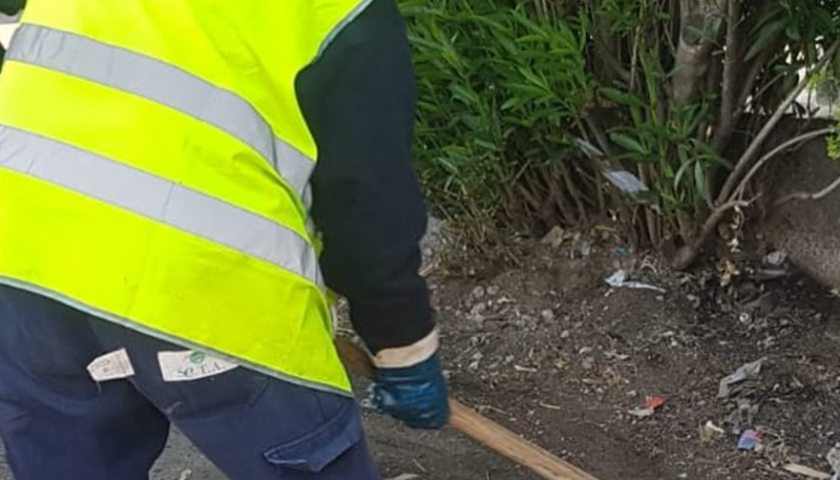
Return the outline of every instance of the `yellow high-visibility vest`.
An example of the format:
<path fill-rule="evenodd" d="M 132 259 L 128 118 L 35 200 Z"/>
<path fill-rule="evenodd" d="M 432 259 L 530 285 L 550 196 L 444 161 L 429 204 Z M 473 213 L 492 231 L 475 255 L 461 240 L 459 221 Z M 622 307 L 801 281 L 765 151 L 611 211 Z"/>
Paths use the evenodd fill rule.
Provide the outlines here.
<path fill-rule="evenodd" d="M 332 321 L 308 219 L 309 179 L 317 157 L 316 146 L 298 104 L 295 78 L 367 4 L 369 0 L 198 1 L 190 0 L 30 0 L 9 50 L 0 80 L 0 283 L 33 291 L 153 336 L 229 358 L 253 369 L 308 386 L 347 394 L 351 387 L 332 343 Z"/>

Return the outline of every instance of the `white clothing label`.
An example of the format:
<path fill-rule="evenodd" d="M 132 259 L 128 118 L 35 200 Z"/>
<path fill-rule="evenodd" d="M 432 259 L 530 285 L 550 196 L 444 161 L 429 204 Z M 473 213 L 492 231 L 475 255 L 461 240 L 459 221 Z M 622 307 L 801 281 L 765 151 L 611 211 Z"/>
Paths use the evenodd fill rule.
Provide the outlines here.
<path fill-rule="evenodd" d="M 102 382 L 112 380 L 124 379 L 133 376 L 135 373 L 131 362 L 126 350 L 124 348 L 101 356 L 92 361 L 87 367 L 88 372 L 95 381 Z"/>
<path fill-rule="evenodd" d="M 232 370 L 238 367 L 235 363 L 198 351 L 180 351 L 178 352 L 158 352 L 158 359 L 164 381 L 173 382 L 190 381 L 213 376 Z"/>

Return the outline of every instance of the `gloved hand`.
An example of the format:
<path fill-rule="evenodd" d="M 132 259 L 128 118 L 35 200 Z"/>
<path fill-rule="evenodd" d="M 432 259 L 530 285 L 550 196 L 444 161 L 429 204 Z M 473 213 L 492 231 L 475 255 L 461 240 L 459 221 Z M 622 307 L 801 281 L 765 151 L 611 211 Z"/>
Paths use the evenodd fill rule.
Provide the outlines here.
<path fill-rule="evenodd" d="M 448 393 L 437 350 L 437 335 L 435 331 L 431 356 L 426 352 L 425 358 L 414 365 L 390 367 L 381 358 L 375 362 L 378 367 L 376 382 L 371 389 L 370 404 L 378 411 L 389 415 L 413 428 L 424 429 L 440 429 L 447 424 L 449 417 Z M 415 353 L 419 350 L 414 346 Z"/>

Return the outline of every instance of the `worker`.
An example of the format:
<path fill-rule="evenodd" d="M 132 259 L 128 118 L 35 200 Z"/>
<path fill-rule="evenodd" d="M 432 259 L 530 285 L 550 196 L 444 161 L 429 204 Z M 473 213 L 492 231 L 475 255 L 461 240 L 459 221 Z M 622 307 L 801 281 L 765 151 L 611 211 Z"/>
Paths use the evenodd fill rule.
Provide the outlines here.
<path fill-rule="evenodd" d="M 20 5 L 23 0 L 0 0 L 0 25 L 16 22 L 17 20 L 17 14 L 21 11 Z M 2 68 L 2 64 L 5 53 L 4 43 L 0 42 L 0 68 Z"/>
<path fill-rule="evenodd" d="M 426 211 L 410 160 L 414 106 L 413 76 L 405 29 L 394 0 L 213 0 L 28 0 L 9 49 L 0 79 L 0 425 L 10 467 L 17 480 L 142 480 L 163 450 L 172 423 L 231 479 L 373 480 L 379 478 L 363 436 L 359 410 L 334 345 L 333 297 L 347 297 L 351 321 L 379 370 L 370 398 L 373 407 L 415 428 L 438 429 L 446 423 L 449 412 L 428 288 L 418 271 Z"/>

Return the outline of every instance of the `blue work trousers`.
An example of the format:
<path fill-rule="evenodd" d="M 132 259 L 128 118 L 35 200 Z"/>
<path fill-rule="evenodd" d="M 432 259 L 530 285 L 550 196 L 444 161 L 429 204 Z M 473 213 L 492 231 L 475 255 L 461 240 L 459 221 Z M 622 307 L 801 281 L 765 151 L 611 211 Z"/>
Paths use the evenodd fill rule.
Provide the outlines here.
<path fill-rule="evenodd" d="M 380 480 L 364 441 L 359 409 L 353 399 L 291 384 L 240 367 L 208 377 L 181 382 L 164 382 L 158 352 L 185 351 L 181 348 L 110 323 L 41 296 L 0 285 L 0 434 L 4 441 L 8 460 L 16 480 L 147 480 L 152 465 L 164 449 L 171 423 L 175 425 L 232 480 Z M 95 382 L 85 368 L 101 355 L 125 348 L 135 374 L 127 379 Z"/>

